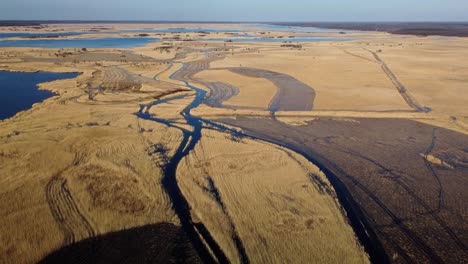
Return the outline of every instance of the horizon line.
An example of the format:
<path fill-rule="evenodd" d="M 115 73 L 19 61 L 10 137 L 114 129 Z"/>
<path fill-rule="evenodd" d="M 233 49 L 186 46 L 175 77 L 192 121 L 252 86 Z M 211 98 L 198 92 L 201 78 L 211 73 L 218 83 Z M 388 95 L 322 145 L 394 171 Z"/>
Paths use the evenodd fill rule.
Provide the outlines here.
<path fill-rule="evenodd" d="M 143 20 L 123 19 L 119 20 L 113 19 L 0 19 L 0 23 L 3 22 L 38 22 L 36 23 L 45 22 L 82 22 L 86 23 L 95 22 L 106 22 L 110 23 L 125 22 L 129 22 L 136 23 L 134 22 L 145 23 L 212 23 L 468 23 L 468 20 L 413 20 L 415 21 L 407 20 L 384 20 L 380 21 L 364 20 L 345 20 L 339 21 L 341 20 L 331 21 L 333 20 L 325 21 L 301 21 L 297 20 L 293 21 L 251 21 L 233 20 L 229 21 L 217 20 Z"/>

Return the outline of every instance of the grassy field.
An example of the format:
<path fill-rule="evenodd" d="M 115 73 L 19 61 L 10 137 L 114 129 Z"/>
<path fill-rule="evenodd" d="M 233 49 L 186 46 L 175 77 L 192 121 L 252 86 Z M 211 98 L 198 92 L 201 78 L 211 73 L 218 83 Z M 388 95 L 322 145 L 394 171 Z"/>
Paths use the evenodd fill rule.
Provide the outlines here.
<path fill-rule="evenodd" d="M 210 38 L 238 39 L 233 33 L 151 33 L 163 41 L 134 49 L 76 49 L 0 48 L 0 70 L 33 72 L 40 71 L 81 73 L 75 79 L 39 84 L 40 89 L 52 90 L 57 95 L 0 123 L 0 263 L 67 262 L 78 256 L 101 263 L 122 261 L 129 256 L 134 263 L 144 259 L 198 262 L 209 260 L 228 261 L 235 263 L 361 263 L 376 262 L 376 254 L 396 263 L 425 261 L 462 263 L 467 257 L 466 196 L 464 190 L 467 164 L 468 96 L 465 92 L 468 42 L 462 38 L 414 37 L 377 33 L 346 35 L 357 40 L 346 42 L 323 42 L 289 45 L 270 43 L 202 42 Z M 246 32 L 258 38 L 293 40 L 301 34 L 290 32 L 265 32 L 249 28 Z M 110 36 L 128 36 L 116 31 L 144 27 L 136 25 L 103 25 L 113 32 Z M 55 25 L 66 30 L 90 30 L 86 25 Z M 321 33 L 335 38 L 344 37 L 337 33 Z M 229 28 L 229 25 L 211 25 L 215 28 Z M 300 33 L 313 37 L 317 33 Z M 240 131 L 250 137 L 232 131 Z"/>
<path fill-rule="evenodd" d="M 183 160 L 179 166 L 177 176 L 184 194 L 191 203 L 193 214 L 204 223 L 229 257 L 232 262 L 238 262 L 241 254 L 246 254 L 251 262 L 256 263 L 266 262 L 271 263 L 299 263 L 314 259 L 321 263 L 363 263 L 368 262 L 368 258 L 358 242 L 342 213 L 340 206 L 337 202 L 334 190 L 323 173 L 315 166 L 296 153 L 262 142 L 245 139 L 231 138 L 231 135 L 204 129 L 201 141 L 193 152 Z"/>
<path fill-rule="evenodd" d="M 14 118 L 0 123 L 0 168 L 1 174 L 0 211 L 2 215 L 0 233 L 1 262 L 31 263 L 64 246 L 107 233 L 157 223 L 172 223 L 178 226 L 178 220 L 171 208 L 171 204 L 160 184 L 162 176 L 161 165 L 164 159 L 171 156 L 182 140 L 182 135 L 178 130 L 153 122 L 137 118 L 134 114 L 139 108 L 138 104 L 178 88 L 170 85 L 160 86 L 154 80 L 153 91 L 144 93 L 132 92 L 139 87 L 120 86 L 117 80 L 112 87 L 106 87 L 90 99 L 88 87 L 94 87 L 91 81 L 94 77 L 90 64 L 79 67 L 63 67 L 51 70 L 84 72 L 76 79 L 59 81 L 41 85 L 41 87 L 55 91 L 60 96 L 49 99 Z M 23 65 L 15 65 L 19 71 L 44 67 L 36 62 Z M 157 151 L 162 145 L 167 151 L 163 153 Z M 120 76 L 129 82 L 133 80 Z"/>

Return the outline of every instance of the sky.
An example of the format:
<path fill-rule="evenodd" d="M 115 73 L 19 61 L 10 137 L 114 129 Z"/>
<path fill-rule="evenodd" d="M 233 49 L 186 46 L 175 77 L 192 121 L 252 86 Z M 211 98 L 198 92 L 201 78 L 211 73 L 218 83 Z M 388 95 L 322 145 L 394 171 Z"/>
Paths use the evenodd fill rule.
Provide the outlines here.
<path fill-rule="evenodd" d="M 468 21 L 468 0 L 308 0 L 198 0 L 55 0 L 0 0 L 0 20 L 142 20 L 165 21 L 309 21 L 447 21 Z"/>

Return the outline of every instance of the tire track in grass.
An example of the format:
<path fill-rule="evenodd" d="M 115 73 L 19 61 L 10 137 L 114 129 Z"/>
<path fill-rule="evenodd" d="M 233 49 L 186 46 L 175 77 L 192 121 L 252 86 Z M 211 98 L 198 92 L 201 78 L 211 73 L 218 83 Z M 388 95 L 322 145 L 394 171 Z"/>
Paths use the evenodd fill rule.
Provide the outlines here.
<path fill-rule="evenodd" d="M 74 243 L 83 238 L 95 237 L 96 233 L 91 224 L 81 212 L 69 190 L 66 179 L 59 175 L 57 175 L 50 180 L 46 187 L 46 196 L 49 207 L 53 217 L 63 234 L 64 238 L 64 244 L 67 245 Z"/>

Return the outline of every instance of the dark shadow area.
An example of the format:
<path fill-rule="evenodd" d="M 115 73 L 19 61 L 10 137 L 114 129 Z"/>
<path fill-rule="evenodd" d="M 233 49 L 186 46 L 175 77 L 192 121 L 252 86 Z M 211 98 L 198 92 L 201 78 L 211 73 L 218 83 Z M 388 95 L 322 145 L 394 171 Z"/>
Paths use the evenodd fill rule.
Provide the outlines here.
<path fill-rule="evenodd" d="M 77 242 L 62 248 L 52 253 L 38 263 L 45 264 L 65 263 L 69 264 L 88 263 L 102 264 L 106 263 L 202 263 L 196 252 L 181 228 L 169 223 L 160 223 L 111 233 L 103 235 Z"/>

